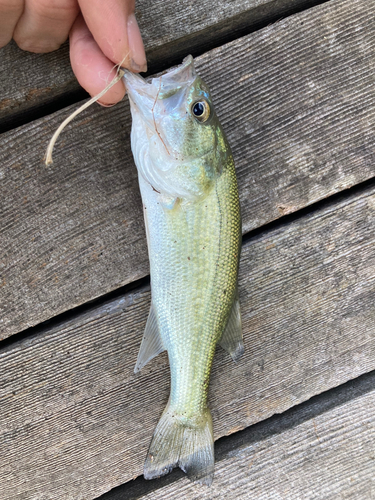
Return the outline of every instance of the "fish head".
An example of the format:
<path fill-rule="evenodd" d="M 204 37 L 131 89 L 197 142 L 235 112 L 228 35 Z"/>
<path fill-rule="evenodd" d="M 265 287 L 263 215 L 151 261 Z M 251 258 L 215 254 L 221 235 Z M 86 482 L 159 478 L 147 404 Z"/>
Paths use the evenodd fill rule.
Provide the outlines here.
<path fill-rule="evenodd" d="M 222 170 L 229 148 L 216 115 L 208 87 L 196 73 L 192 57 L 188 56 L 181 65 L 160 76 L 147 81 L 138 75 L 126 71 L 124 78 L 129 98 L 133 120 L 131 138 L 133 155 L 140 175 L 158 192 L 169 197 L 190 201 L 203 196 L 208 193 Z"/>

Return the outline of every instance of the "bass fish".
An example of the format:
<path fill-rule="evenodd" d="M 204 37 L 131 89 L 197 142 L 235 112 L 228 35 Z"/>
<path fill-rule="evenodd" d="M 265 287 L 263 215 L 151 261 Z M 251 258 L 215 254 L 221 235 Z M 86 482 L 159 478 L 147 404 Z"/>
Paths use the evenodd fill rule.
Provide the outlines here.
<path fill-rule="evenodd" d="M 215 349 L 218 342 L 237 361 L 243 352 L 241 321 L 237 285 L 239 259 L 241 244 L 241 221 L 238 191 L 234 164 L 230 148 L 216 114 L 208 87 L 196 73 L 192 56 L 187 56 L 181 65 L 150 81 L 128 71 L 124 75 L 132 116 L 131 146 L 138 173 L 144 212 L 150 264 L 151 284 L 151 306 L 135 368 L 135 373 L 162 351 L 167 350 L 171 375 L 171 385 L 169 401 L 154 432 L 144 467 L 144 478 L 151 479 L 166 474 L 178 465 L 191 480 L 211 485 L 214 471 L 214 453 L 212 419 L 207 404 L 208 385 Z"/>

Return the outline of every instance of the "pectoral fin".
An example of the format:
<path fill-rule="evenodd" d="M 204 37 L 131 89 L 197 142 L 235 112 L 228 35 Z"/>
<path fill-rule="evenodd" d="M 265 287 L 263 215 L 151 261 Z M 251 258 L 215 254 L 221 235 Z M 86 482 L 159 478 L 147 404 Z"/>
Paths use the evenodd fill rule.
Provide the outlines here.
<path fill-rule="evenodd" d="M 227 325 L 219 342 L 219 345 L 227 351 L 231 355 L 232 359 L 236 362 L 240 359 L 244 351 L 242 332 L 242 326 L 238 293 L 237 291 L 232 307 L 232 308 Z"/>
<path fill-rule="evenodd" d="M 160 353 L 165 350 L 159 331 L 157 320 L 153 305 L 151 304 L 150 310 L 146 325 L 144 334 L 134 370 L 135 374 L 139 371 L 152 359 Z"/>

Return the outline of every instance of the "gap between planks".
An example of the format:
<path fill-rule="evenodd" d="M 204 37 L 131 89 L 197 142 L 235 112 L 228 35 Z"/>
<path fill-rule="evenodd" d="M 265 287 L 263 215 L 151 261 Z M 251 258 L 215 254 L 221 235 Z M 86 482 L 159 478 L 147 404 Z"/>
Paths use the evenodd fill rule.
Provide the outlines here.
<path fill-rule="evenodd" d="M 233 149 L 239 184 L 244 233 L 340 191 L 374 177 L 374 127 L 375 97 L 374 74 L 369 66 L 375 52 L 375 33 L 371 22 L 372 1 L 367 3 L 356 1 L 331 1 L 205 54 L 196 60 L 198 70 L 211 87 L 221 120 Z M 55 167 L 46 169 L 41 161 L 52 129 L 61 121 L 62 112 L 2 136 L 0 200 L 2 253 L 0 264 L 0 337 L 4 338 L 144 277 L 149 271 L 137 177 L 129 145 L 130 116 L 127 104 L 122 102 L 119 107 L 104 110 L 92 109 L 70 125 L 55 148 Z"/>
<path fill-rule="evenodd" d="M 241 260 L 239 286 L 244 329 L 245 355 L 235 365 L 220 348 L 215 357 L 209 395 L 216 438 L 230 434 L 287 409 L 320 393 L 374 369 L 374 232 L 375 187 L 360 194 L 349 196 L 321 210 L 245 242 Z M 85 313 L 72 320 L 33 336 L 0 351 L 0 398 L 2 406 L 0 471 L 3 475 L 1 498 L 37 498 L 40 491 L 47 493 L 49 498 L 92 498 L 140 474 L 152 432 L 168 396 L 168 371 L 166 353 L 157 357 L 136 377 L 133 369 L 150 301 L 148 286 Z"/>
<path fill-rule="evenodd" d="M 148 275 L 143 278 L 134 281 L 109 293 L 105 294 L 93 300 L 59 314 L 48 320 L 19 332 L 3 340 L 0 340 L 0 351 L 14 344 L 58 326 L 68 321 L 73 321 L 81 315 L 86 313 L 90 314 L 92 310 L 98 307 L 103 306 L 109 301 L 115 300 L 130 292 L 136 292 L 150 284 L 150 276 Z M 266 237 L 269 232 L 280 229 L 308 215 L 312 216 L 316 212 L 336 206 L 339 201 L 358 196 L 375 187 L 375 178 L 373 178 L 358 184 L 341 192 L 334 194 L 325 199 L 316 202 L 293 213 L 281 217 L 260 227 L 244 233 L 242 238 L 243 244 L 260 236 Z"/>
<path fill-rule="evenodd" d="M 294 429 L 302 424 L 310 422 L 313 427 L 317 440 L 322 440 L 318 435 L 315 420 L 319 417 L 324 417 L 333 410 L 343 407 L 344 412 L 346 405 L 374 391 L 375 385 L 375 370 L 347 382 L 339 386 L 312 397 L 307 401 L 295 406 L 281 414 L 276 414 L 269 418 L 231 435 L 222 437 L 215 442 L 215 460 L 216 468 L 220 470 L 220 462 L 224 462 L 233 457 L 235 459 L 242 454 L 244 449 L 249 449 L 247 464 L 249 468 L 249 477 L 252 473 L 251 466 L 256 458 L 256 450 L 261 442 L 283 433 Z M 148 481 L 141 476 L 132 481 L 123 484 L 96 498 L 95 500 L 140 500 L 152 493 L 156 493 L 159 498 L 163 498 L 163 491 L 167 489 L 177 491 L 180 487 L 173 488 L 174 484 L 182 480 L 185 486 L 191 492 L 204 494 L 204 498 L 210 498 L 210 489 L 204 488 L 186 483 L 186 478 L 180 469 L 175 469 L 170 474 L 159 479 Z M 302 498 L 307 499 L 305 491 L 298 491 Z M 264 495 L 270 492 L 265 484 Z M 215 499 L 218 491 L 212 491 L 213 496 Z M 218 481 L 222 487 L 223 476 Z M 226 496 L 226 498 L 238 498 L 234 496 Z M 269 475 L 266 470 L 264 477 Z M 323 430 L 322 437 L 326 437 Z M 290 498 L 285 495 L 284 500 Z M 373 469 L 375 473 L 375 461 Z M 216 490 L 214 478 L 214 490 Z"/>
<path fill-rule="evenodd" d="M 3 70 L 3 79 L 0 75 L 0 86 L 4 87 L 4 98 L 0 103 L 0 135 L 84 100 L 89 95 L 76 82 L 67 58 L 68 48 L 67 43 L 52 55 L 28 55 L 28 58 L 18 56 L 19 50 L 12 41 L 12 47 L 3 49 L 3 61 L 9 59 L 13 53 L 20 61 L 12 62 L 11 67 Z M 187 10 L 183 9 L 188 18 L 183 22 L 185 35 L 177 31 L 174 35 L 169 21 L 166 25 L 168 42 L 161 42 L 166 36 L 154 34 L 155 22 L 150 23 L 145 39 L 145 45 L 148 62 L 148 71 L 143 76 L 148 76 L 165 70 L 174 65 L 180 64 L 182 59 L 189 53 L 197 57 L 208 51 L 259 30 L 269 25 L 303 11 L 320 5 L 331 0 L 264 0 L 244 4 L 244 11 L 222 19 L 217 22 L 197 31 L 188 34 L 189 24 L 193 25 L 192 16 L 187 16 Z M 142 34 L 146 29 L 146 23 L 150 21 L 147 9 L 147 0 L 143 0 L 136 8 L 141 17 L 140 26 Z M 29 73 L 34 69 L 29 64 L 35 59 L 40 67 L 41 56 L 47 61 L 38 69 L 38 74 L 48 73 L 36 85 Z M 17 91 L 22 97 L 17 100 L 7 95 L 6 84 L 12 78 L 12 93 L 15 87 L 22 89 Z M 198 16 L 203 15 L 202 5 L 194 15 Z M 62 67 L 55 63 L 61 57 Z M 142 9 L 146 9 L 146 15 L 142 15 Z M 61 79 L 60 72 L 67 75 Z M 157 5 L 153 5 L 153 10 L 158 10 Z M 171 32 L 176 38 L 171 41 Z M 22 80 L 27 75 L 27 82 Z M 237 0 L 240 5 L 243 0 Z"/>

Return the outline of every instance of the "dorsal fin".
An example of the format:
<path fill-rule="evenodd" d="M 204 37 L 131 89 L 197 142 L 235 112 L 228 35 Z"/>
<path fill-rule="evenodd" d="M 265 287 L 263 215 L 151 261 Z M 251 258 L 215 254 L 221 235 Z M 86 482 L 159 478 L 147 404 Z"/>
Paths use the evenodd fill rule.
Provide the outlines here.
<path fill-rule="evenodd" d="M 227 351 L 231 356 L 236 363 L 240 358 L 244 352 L 243 340 L 242 331 L 242 324 L 241 319 L 239 298 L 237 289 L 231 311 L 227 325 L 219 342 L 219 345 Z"/>

